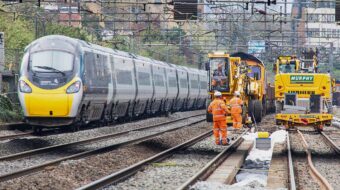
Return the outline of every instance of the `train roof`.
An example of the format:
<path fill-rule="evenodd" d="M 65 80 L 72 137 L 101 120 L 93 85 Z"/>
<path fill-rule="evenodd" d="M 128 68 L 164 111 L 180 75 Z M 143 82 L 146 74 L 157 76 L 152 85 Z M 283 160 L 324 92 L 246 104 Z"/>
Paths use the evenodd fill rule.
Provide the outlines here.
<path fill-rule="evenodd" d="M 254 56 L 250 54 L 242 52 L 237 52 L 232 54 L 231 53 L 231 57 L 240 57 L 242 61 L 243 60 L 248 60 L 256 62 L 262 65 L 263 66 L 264 66 L 263 62 Z"/>
<path fill-rule="evenodd" d="M 33 47 L 38 44 L 42 44 L 46 41 L 50 42 L 52 40 L 56 40 L 59 42 L 66 42 L 66 43 L 71 45 L 74 50 L 80 47 L 86 47 L 112 54 L 133 59 L 137 59 L 145 61 L 149 61 L 153 63 L 158 65 L 167 66 L 174 69 L 178 69 L 184 71 L 189 71 L 198 73 L 198 71 L 204 72 L 202 71 L 204 70 L 195 69 L 169 63 L 142 56 L 127 52 L 109 48 L 105 47 L 78 39 L 72 38 L 67 36 L 59 35 L 48 35 L 35 40 L 28 45 L 25 49 L 25 51 Z"/>

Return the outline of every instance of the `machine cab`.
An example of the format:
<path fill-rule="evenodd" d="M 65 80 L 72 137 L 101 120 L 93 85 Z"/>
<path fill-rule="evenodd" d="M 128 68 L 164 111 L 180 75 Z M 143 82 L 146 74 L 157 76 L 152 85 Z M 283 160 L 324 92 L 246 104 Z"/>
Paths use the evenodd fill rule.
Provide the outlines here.
<path fill-rule="evenodd" d="M 317 55 L 317 50 L 313 50 L 311 49 L 308 51 L 304 51 L 303 54 L 303 58 L 301 64 L 301 72 L 306 73 L 317 73 L 318 62 Z"/>
<path fill-rule="evenodd" d="M 209 61 L 206 66 L 206 70 L 208 71 L 209 89 L 209 91 L 212 91 L 217 90 L 221 92 L 229 92 L 230 88 L 230 55 L 222 52 L 215 52 L 213 53 L 209 53 L 208 55 Z"/>
<path fill-rule="evenodd" d="M 274 63 L 273 69 L 276 74 L 285 73 L 297 73 L 300 68 L 300 60 L 296 59 L 296 57 L 294 56 L 279 56 L 277 59 L 276 63 Z"/>

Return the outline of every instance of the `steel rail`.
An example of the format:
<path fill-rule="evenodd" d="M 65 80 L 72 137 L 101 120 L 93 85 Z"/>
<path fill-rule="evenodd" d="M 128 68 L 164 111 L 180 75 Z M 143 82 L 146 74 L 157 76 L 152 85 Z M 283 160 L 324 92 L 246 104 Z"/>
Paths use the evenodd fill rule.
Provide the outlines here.
<path fill-rule="evenodd" d="M 25 157 L 30 156 L 37 154 L 55 150 L 62 148 L 76 145 L 85 144 L 106 139 L 115 137 L 125 135 L 131 132 L 140 131 L 141 131 L 157 127 L 174 123 L 179 121 L 186 120 L 189 118 L 198 117 L 203 115 L 205 114 L 201 114 L 197 115 L 191 116 L 190 117 L 173 120 L 174 121 L 165 122 L 135 129 L 127 130 L 115 133 L 104 135 L 79 141 L 67 143 L 56 145 L 40 148 L 26 151 L 0 157 L 0 161 L 9 161 L 14 160 Z"/>
<path fill-rule="evenodd" d="M 172 148 L 170 148 L 160 153 L 146 159 L 137 163 L 126 168 L 111 174 L 95 181 L 79 188 L 76 190 L 92 190 L 102 188 L 108 185 L 113 184 L 128 178 L 129 177 L 144 168 L 146 165 L 163 160 L 169 157 L 179 151 L 191 146 L 204 139 L 212 135 L 212 131 L 209 131 L 202 134 Z"/>
<path fill-rule="evenodd" d="M 213 159 L 208 163 L 196 174 L 178 188 L 177 189 L 177 190 L 181 190 L 188 189 L 188 188 L 199 180 L 203 181 L 204 180 L 208 178 L 212 173 L 213 171 L 217 169 L 222 162 L 234 152 L 237 148 L 244 140 L 242 137 L 249 129 L 246 130 L 246 131 L 241 134 L 240 135 L 232 144 L 220 153 Z"/>
<path fill-rule="evenodd" d="M 34 134 L 33 132 L 29 132 L 25 133 L 21 133 L 12 135 L 0 136 L 0 141 L 13 139 L 17 138 L 30 136 Z"/>
<path fill-rule="evenodd" d="M 290 190 L 296 190 L 296 185 L 294 171 L 293 163 L 292 159 L 291 146 L 290 141 L 289 134 L 287 134 L 287 143 L 288 159 L 289 175 Z"/>
<path fill-rule="evenodd" d="M 332 139 L 331 141 L 331 138 L 327 136 L 324 132 L 321 132 L 322 137 L 325 139 L 326 143 L 330 145 L 337 154 L 340 154 L 340 149 L 333 141 Z"/>
<path fill-rule="evenodd" d="M 0 130 L 4 130 L 19 126 L 25 126 L 27 125 L 23 122 L 14 122 L 12 123 L 4 123 L 0 124 Z"/>
<path fill-rule="evenodd" d="M 188 124 L 184 124 L 178 127 L 172 128 L 165 131 L 163 131 L 152 134 L 134 139 L 103 147 L 83 152 L 68 156 L 48 162 L 30 167 L 20 170 L 9 173 L 8 174 L 0 175 L 0 182 L 3 182 L 9 180 L 29 174 L 39 171 L 49 166 L 51 166 L 59 164 L 60 162 L 68 160 L 73 159 L 83 158 L 88 156 L 106 152 L 128 145 L 144 141 L 166 133 L 180 129 L 184 127 L 192 126 L 192 125 L 205 121 L 205 119 L 201 119 L 201 120 L 193 122 Z"/>
<path fill-rule="evenodd" d="M 314 178 L 318 180 L 318 184 L 319 184 L 321 189 L 333 190 L 333 188 L 327 180 L 326 178 L 325 178 L 318 172 L 313 163 L 312 158 L 311 152 L 307 142 L 304 137 L 302 133 L 298 130 L 297 130 L 302 140 L 305 151 L 307 155 L 307 159 L 309 167 L 310 167 L 312 176 L 314 176 Z"/>

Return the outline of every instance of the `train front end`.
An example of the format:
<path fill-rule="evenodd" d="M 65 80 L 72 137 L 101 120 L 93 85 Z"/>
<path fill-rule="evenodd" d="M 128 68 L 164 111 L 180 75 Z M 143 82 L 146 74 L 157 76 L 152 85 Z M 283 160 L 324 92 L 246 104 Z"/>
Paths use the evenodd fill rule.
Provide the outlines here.
<path fill-rule="evenodd" d="M 39 39 L 33 42 L 27 47 L 21 64 L 20 75 L 18 83 L 18 95 L 24 114 L 26 123 L 36 126 L 53 127 L 70 125 L 75 121 L 82 96 L 82 83 L 79 72 L 81 59 L 79 49 L 75 40 L 60 36 L 48 36 Z"/>

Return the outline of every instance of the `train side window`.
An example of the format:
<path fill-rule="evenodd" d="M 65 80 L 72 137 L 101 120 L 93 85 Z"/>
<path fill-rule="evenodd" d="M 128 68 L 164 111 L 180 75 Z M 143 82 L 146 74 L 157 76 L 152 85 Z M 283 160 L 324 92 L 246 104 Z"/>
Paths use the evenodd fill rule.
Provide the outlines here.
<path fill-rule="evenodd" d="M 90 52 L 86 52 L 84 56 L 85 58 L 84 62 L 85 64 L 85 80 L 87 79 L 91 81 L 87 81 L 91 83 L 92 83 L 91 78 L 92 80 L 95 75 L 94 66 L 95 61 L 94 54 Z"/>
<path fill-rule="evenodd" d="M 108 63 L 108 57 L 104 55 L 102 59 L 103 63 L 103 68 L 102 73 L 103 71 L 103 77 L 106 79 L 104 80 L 108 80 L 109 72 L 108 68 L 109 70 Z"/>
<path fill-rule="evenodd" d="M 158 86 L 163 87 L 164 85 L 164 83 L 163 76 L 158 74 L 154 74 L 155 87 L 156 86 Z"/>
<path fill-rule="evenodd" d="M 127 85 L 132 85 L 132 80 L 131 71 L 125 70 L 121 70 L 117 69 L 116 72 L 117 82 L 118 84 Z"/>
<path fill-rule="evenodd" d="M 150 74 L 145 72 L 138 72 L 138 84 L 141 85 L 146 86 L 150 86 L 151 82 L 150 84 Z"/>
<path fill-rule="evenodd" d="M 200 83 L 200 88 L 203 89 L 207 89 L 207 83 L 208 82 L 202 81 Z"/>
<path fill-rule="evenodd" d="M 188 88 L 188 84 L 186 79 L 180 79 L 180 87 L 183 88 Z"/>
<path fill-rule="evenodd" d="M 191 88 L 196 89 L 198 89 L 198 81 L 196 80 L 192 80 L 190 81 L 191 85 Z"/>
<path fill-rule="evenodd" d="M 177 82 L 175 77 L 168 77 L 169 85 L 169 87 L 177 87 Z"/>

